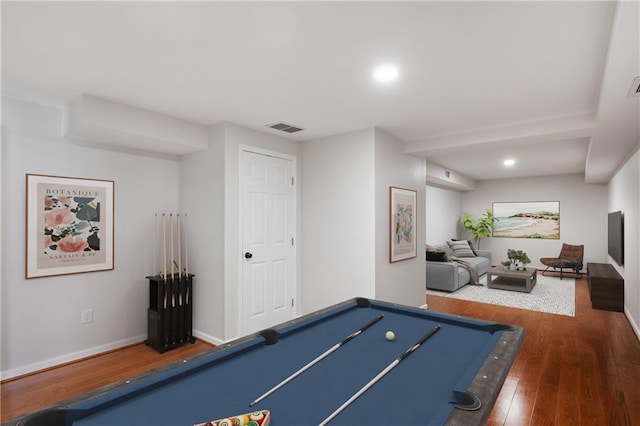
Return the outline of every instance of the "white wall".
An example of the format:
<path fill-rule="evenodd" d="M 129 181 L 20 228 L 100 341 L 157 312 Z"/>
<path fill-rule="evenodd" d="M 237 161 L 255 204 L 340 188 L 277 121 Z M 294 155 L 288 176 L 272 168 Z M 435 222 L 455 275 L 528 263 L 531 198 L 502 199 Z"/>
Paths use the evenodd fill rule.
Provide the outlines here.
<path fill-rule="evenodd" d="M 459 220 L 462 210 L 462 193 L 456 190 L 439 188 L 431 185 L 426 185 L 426 203 L 425 207 L 426 215 L 426 222 L 425 231 L 427 244 L 432 245 L 442 244 L 448 240 L 459 237 Z"/>
<path fill-rule="evenodd" d="M 208 150 L 183 157 L 180 178 L 180 188 L 181 210 L 188 215 L 183 230 L 188 241 L 189 259 L 189 272 L 194 274 L 193 285 L 193 321 L 194 335 L 207 341 L 220 344 L 225 339 L 224 326 L 225 302 L 224 298 L 225 250 L 224 240 L 225 236 L 225 207 L 223 201 L 225 194 L 225 125 L 210 128 Z"/>
<path fill-rule="evenodd" d="M 374 129 L 359 131 L 303 142 L 302 149 L 302 165 L 301 212 L 303 220 L 302 229 L 302 263 L 304 290 L 301 300 L 302 314 L 354 297 L 375 297 L 375 267 L 375 166 Z"/>
<path fill-rule="evenodd" d="M 229 123 L 223 123 L 210 129 L 209 149 L 203 152 L 184 156 L 181 179 L 181 199 L 191 221 L 198 229 L 190 229 L 190 267 L 196 276 L 194 283 L 194 335 L 215 343 L 227 341 L 240 336 L 241 306 L 240 272 L 242 247 L 240 243 L 239 180 L 239 153 L 241 144 L 299 157 L 299 143 Z"/>
<path fill-rule="evenodd" d="M 422 306 L 425 302 L 425 288 L 426 276 L 424 246 L 424 233 L 421 228 L 425 222 L 425 210 L 420 207 L 425 205 L 425 184 L 426 168 L 424 159 L 404 155 L 404 142 L 376 128 L 375 135 L 375 225 L 376 247 L 375 282 L 375 298 L 396 303 L 413 306 Z M 389 203 L 389 186 L 394 186 L 417 191 L 417 206 L 415 214 L 417 247 L 417 257 L 394 263 L 389 263 L 389 248 L 390 244 L 389 227 L 390 220 Z"/>
<path fill-rule="evenodd" d="M 476 182 L 473 180 L 455 171 L 447 169 L 429 161 L 425 161 L 426 169 L 426 185 L 446 188 L 459 191 L 465 191 L 474 190 L 476 187 Z"/>
<path fill-rule="evenodd" d="M 180 164 L 173 161 L 105 151 L 72 144 L 61 137 L 63 110 L 3 99 L 2 112 L 2 229 L 1 314 L 2 330 L 1 367 L 3 379 L 143 340 L 147 331 L 148 283 L 145 277 L 152 272 L 151 232 L 154 213 L 178 209 Z M 25 280 L 25 177 L 28 173 L 115 180 L 115 269 L 110 271 Z M 82 325 L 80 312 L 84 309 L 94 309 L 94 322 Z"/>
<path fill-rule="evenodd" d="M 622 210 L 624 215 L 624 266 L 620 266 L 607 254 L 607 263 L 611 264 L 618 270 L 625 280 L 625 292 L 624 296 L 625 302 L 625 312 L 637 335 L 640 339 L 640 225 L 640 219 L 640 151 L 636 151 L 616 174 L 609 183 L 608 212 Z"/>
<path fill-rule="evenodd" d="M 551 240 L 512 238 L 490 238 L 482 239 L 481 245 L 483 249 L 492 250 L 493 264 L 497 264 L 506 259 L 507 248 L 521 249 L 526 252 L 532 261 L 531 266 L 539 268 L 543 267 L 539 261 L 540 257 L 553 257 L 560 253 L 562 243 L 585 245 L 584 263 L 590 262 L 602 262 L 606 261 L 607 188 L 603 185 L 584 184 L 584 175 L 560 175 L 553 176 L 483 181 L 478 182 L 477 190 L 463 193 L 462 211 L 468 211 L 478 218 L 487 208 L 492 209 L 492 202 L 537 201 L 560 201 L 560 240 Z M 470 239 L 465 230 L 463 235 Z"/>
<path fill-rule="evenodd" d="M 357 296 L 380 299 L 416 306 L 422 306 L 425 300 L 424 287 L 425 278 L 424 255 L 421 248 L 424 244 L 423 233 L 419 228 L 417 234 L 419 251 L 417 258 L 389 264 L 389 186 L 397 186 L 416 190 L 418 194 L 418 206 L 424 205 L 425 164 L 423 160 L 404 155 L 403 142 L 379 130 L 368 129 L 304 142 L 302 153 L 302 178 L 301 199 L 303 224 L 302 229 L 302 262 L 304 290 L 302 294 L 302 314 Z M 424 212 L 418 207 L 417 223 L 424 223 Z"/>

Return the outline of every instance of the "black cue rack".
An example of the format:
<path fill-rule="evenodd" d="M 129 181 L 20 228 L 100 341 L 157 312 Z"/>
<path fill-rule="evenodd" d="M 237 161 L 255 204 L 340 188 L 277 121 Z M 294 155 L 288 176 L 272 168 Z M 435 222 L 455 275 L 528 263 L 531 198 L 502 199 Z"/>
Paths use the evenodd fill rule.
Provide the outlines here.
<path fill-rule="evenodd" d="M 192 318 L 193 274 L 184 275 L 173 274 L 165 277 L 159 276 L 149 276 L 149 297 L 148 320 L 148 338 L 144 343 L 161 353 L 186 343 L 195 343 L 195 339 L 192 334 Z"/>

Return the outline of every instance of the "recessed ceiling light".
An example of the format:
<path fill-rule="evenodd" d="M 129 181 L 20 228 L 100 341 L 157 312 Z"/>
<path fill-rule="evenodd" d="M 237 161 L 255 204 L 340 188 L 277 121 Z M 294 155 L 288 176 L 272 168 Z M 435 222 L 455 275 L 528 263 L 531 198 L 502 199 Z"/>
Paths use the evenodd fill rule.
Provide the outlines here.
<path fill-rule="evenodd" d="M 515 164 L 515 160 L 511 159 L 508 159 L 504 160 L 503 164 L 508 167 L 513 166 Z"/>
<path fill-rule="evenodd" d="M 398 68 L 394 65 L 390 64 L 386 64 L 378 67 L 374 69 L 373 76 L 377 82 L 385 84 L 390 83 L 398 79 L 399 73 Z"/>

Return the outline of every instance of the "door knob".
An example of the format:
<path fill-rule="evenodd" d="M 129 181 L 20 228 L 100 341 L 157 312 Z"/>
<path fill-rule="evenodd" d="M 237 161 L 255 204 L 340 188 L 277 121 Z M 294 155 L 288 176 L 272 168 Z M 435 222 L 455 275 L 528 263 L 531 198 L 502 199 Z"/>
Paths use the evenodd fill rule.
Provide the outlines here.
<path fill-rule="evenodd" d="M 252 258 L 253 257 L 252 253 L 248 252 L 247 251 L 244 255 L 245 258 L 248 259 Z"/>

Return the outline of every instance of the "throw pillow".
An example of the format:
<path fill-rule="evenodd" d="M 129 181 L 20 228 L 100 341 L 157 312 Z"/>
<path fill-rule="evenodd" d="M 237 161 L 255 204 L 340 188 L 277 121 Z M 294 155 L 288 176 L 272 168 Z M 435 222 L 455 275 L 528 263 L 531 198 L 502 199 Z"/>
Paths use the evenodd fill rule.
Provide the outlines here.
<path fill-rule="evenodd" d="M 429 246 L 426 250 L 433 251 L 440 251 L 445 252 L 446 257 L 454 256 L 453 252 L 447 243 L 442 244 L 434 246 Z"/>
<path fill-rule="evenodd" d="M 431 261 L 440 261 L 444 262 L 447 261 L 447 257 L 445 252 L 443 251 L 439 251 L 427 250 L 426 253 L 426 260 Z"/>
<path fill-rule="evenodd" d="M 462 240 L 460 241 L 448 241 L 448 244 L 455 256 L 460 258 L 467 257 L 476 257 L 476 256 L 466 240 Z"/>
<path fill-rule="evenodd" d="M 466 240 L 468 243 L 471 250 L 473 251 L 475 257 L 476 255 L 477 257 L 477 253 L 474 247 L 472 242 L 470 240 Z M 452 241 L 462 241 L 457 239 L 456 239 L 452 239 Z"/>

